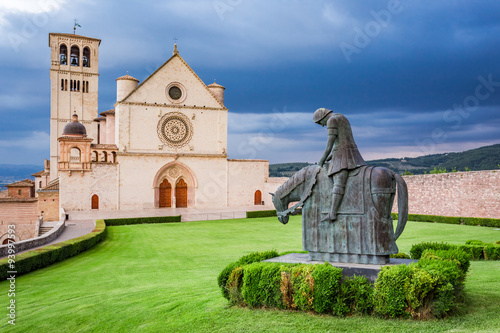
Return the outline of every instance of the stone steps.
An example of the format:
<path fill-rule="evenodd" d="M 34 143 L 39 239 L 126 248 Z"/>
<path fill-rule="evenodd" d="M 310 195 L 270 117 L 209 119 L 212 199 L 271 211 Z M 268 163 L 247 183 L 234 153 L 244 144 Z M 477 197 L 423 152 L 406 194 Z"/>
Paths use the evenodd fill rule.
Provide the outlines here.
<path fill-rule="evenodd" d="M 39 235 L 37 236 L 40 236 L 46 233 L 52 229 L 54 227 L 50 226 L 41 226 L 39 229 Z"/>

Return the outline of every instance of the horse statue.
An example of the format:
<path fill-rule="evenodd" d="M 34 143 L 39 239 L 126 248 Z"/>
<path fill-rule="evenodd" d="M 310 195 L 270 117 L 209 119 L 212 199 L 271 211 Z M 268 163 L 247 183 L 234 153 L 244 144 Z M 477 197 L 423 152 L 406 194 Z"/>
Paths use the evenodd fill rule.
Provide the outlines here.
<path fill-rule="evenodd" d="M 368 264 L 385 264 L 389 262 L 390 254 L 398 253 L 398 248 L 395 242 L 404 230 L 408 216 L 408 193 L 405 181 L 396 173 L 386 168 L 365 165 L 349 171 L 345 194 L 338 210 L 337 218 L 334 222 L 324 218 L 329 214 L 332 198 L 332 179 L 328 175 L 328 162 L 322 166 L 316 165 L 307 166 L 296 173 L 290 178 L 272 194 L 279 221 L 284 224 L 288 223 L 290 214 L 295 214 L 302 207 L 303 243 L 304 250 L 309 251 L 309 260 L 314 261 L 323 261 Z M 397 189 L 398 203 L 398 220 L 395 232 L 391 215 L 393 204 Z M 289 208 L 290 202 L 295 204 Z"/>

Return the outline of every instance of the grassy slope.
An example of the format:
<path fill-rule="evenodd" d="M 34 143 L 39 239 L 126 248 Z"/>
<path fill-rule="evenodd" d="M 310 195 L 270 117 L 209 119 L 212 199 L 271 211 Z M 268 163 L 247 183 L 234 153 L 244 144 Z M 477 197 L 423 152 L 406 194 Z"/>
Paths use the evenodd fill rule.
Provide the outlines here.
<path fill-rule="evenodd" d="M 500 262 L 473 262 L 466 286 L 472 302 L 472 308 L 467 315 L 454 317 L 439 321 L 418 322 L 364 317 L 340 318 L 293 312 L 228 308 L 227 301 L 221 296 L 215 279 L 225 265 L 249 252 L 274 248 L 280 251 L 301 249 L 301 232 L 300 217 L 293 217 L 289 225 L 283 226 L 274 218 L 153 225 L 111 227 L 106 241 L 86 253 L 19 278 L 16 282 L 17 325 L 14 330 L 6 324 L 6 315 L 1 315 L 0 331 L 37 332 L 124 332 L 128 331 L 203 332 L 305 332 L 316 331 L 411 332 L 416 331 L 493 332 L 500 330 L 500 277 Z M 413 243 L 432 240 L 462 243 L 469 239 L 492 241 L 500 239 L 500 231 L 489 228 L 425 223 L 409 223 L 398 244 L 401 251 L 408 252 Z M 8 303 L 6 282 L 0 282 L 0 302 L 4 310 Z"/>

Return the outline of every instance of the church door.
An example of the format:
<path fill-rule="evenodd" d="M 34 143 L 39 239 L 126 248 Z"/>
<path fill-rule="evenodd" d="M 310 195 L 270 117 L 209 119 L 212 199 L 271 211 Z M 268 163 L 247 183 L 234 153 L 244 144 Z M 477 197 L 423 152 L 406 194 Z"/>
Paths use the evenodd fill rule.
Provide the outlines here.
<path fill-rule="evenodd" d="M 171 207 L 171 185 L 168 181 L 167 179 L 164 179 L 162 183 L 160 184 L 159 193 L 159 207 Z"/>
<path fill-rule="evenodd" d="M 94 194 L 91 199 L 91 209 L 99 209 L 99 198 L 98 196 Z"/>
<path fill-rule="evenodd" d="M 181 179 L 177 182 L 175 191 L 176 201 L 176 207 L 187 207 L 187 186 L 186 182 L 182 179 Z"/>
<path fill-rule="evenodd" d="M 262 194 L 260 190 L 258 190 L 255 192 L 254 199 L 254 205 L 261 205 L 262 203 Z"/>

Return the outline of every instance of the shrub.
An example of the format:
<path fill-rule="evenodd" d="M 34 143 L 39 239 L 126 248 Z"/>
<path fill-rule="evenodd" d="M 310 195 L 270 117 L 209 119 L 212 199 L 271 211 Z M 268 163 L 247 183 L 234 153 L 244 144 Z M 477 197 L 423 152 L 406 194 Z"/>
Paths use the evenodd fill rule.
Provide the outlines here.
<path fill-rule="evenodd" d="M 484 255 L 484 259 L 489 260 L 500 260 L 500 246 L 490 245 L 488 245 L 484 247 L 483 251 Z"/>
<path fill-rule="evenodd" d="M 340 291 L 336 298 L 332 308 L 333 314 L 341 316 L 348 314 L 352 314 L 356 313 L 361 314 L 370 314 L 373 310 L 373 293 L 374 289 L 372 284 L 363 276 L 356 276 L 345 279 L 340 286 Z"/>
<path fill-rule="evenodd" d="M 333 302 L 340 292 L 340 282 L 342 278 L 342 269 L 340 268 L 334 267 L 327 262 L 323 264 L 314 266 L 314 271 L 311 273 L 314 280 L 313 301 L 313 307 L 316 312 L 321 313 L 330 312 L 333 306 Z"/>
<path fill-rule="evenodd" d="M 488 244 L 484 242 L 479 240 L 469 240 L 464 243 L 467 245 L 483 245 Z"/>
<path fill-rule="evenodd" d="M 247 211 L 246 213 L 246 217 L 248 218 L 252 218 L 271 217 L 277 217 L 277 213 L 276 210 L 266 210 L 262 211 Z"/>
<path fill-rule="evenodd" d="M 406 301 L 405 286 L 412 274 L 412 270 L 409 266 L 402 264 L 403 265 L 387 266 L 382 267 L 375 283 L 375 288 L 373 300 L 375 311 L 384 316 L 391 317 L 408 317 L 406 310 L 408 306 Z"/>
<path fill-rule="evenodd" d="M 460 281 L 464 280 L 470 266 L 470 255 L 466 252 L 460 249 L 456 248 L 449 250 L 426 250 L 422 255 L 421 259 L 437 259 L 442 260 L 453 261 L 457 266 L 461 272 Z"/>
<path fill-rule="evenodd" d="M 243 280 L 243 285 L 241 289 L 242 296 L 246 304 L 251 307 L 261 307 L 263 304 L 260 296 L 260 287 L 259 285 L 261 273 L 263 267 L 262 263 L 253 263 L 244 267 Z"/>
<path fill-rule="evenodd" d="M 454 246 L 446 243 L 430 242 L 421 242 L 423 243 L 414 244 L 410 250 L 410 255 L 412 259 L 420 259 L 423 252 L 428 249 L 435 250 L 448 250 L 455 247 Z"/>
<path fill-rule="evenodd" d="M 279 256 L 277 250 L 269 250 L 271 251 L 257 252 L 251 253 L 242 257 L 237 261 L 229 264 L 222 270 L 217 279 L 219 288 L 220 288 L 222 293 L 225 298 L 229 299 L 229 293 L 227 289 L 227 284 L 232 271 L 236 268 L 255 262 L 257 262 Z"/>
<path fill-rule="evenodd" d="M 165 216 L 163 217 L 145 217 L 129 218 L 107 219 L 104 220 L 107 226 L 132 225 L 130 224 L 143 224 L 162 223 L 166 223 L 181 222 L 181 216 Z"/>
<path fill-rule="evenodd" d="M 405 253 L 400 252 L 396 254 L 392 254 L 391 253 L 390 258 L 403 259 L 411 259 L 410 255 L 409 255 Z"/>
<path fill-rule="evenodd" d="M 17 276 L 28 273 L 37 269 L 42 268 L 76 255 L 85 251 L 91 248 L 104 239 L 106 235 L 106 226 L 103 220 L 96 220 L 96 227 L 91 233 L 69 240 L 26 252 L 16 255 L 16 260 L 15 267 L 17 272 Z M 0 260 L 0 279 L 3 280 L 7 278 L 8 265 L 8 258 Z"/>
<path fill-rule="evenodd" d="M 307 311 L 313 311 L 313 302 L 314 280 L 312 273 L 314 269 L 314 265 L 300 264 L 291 268 L 291 284 L 293 292 L 293 302 L 298 310 Z"/>

